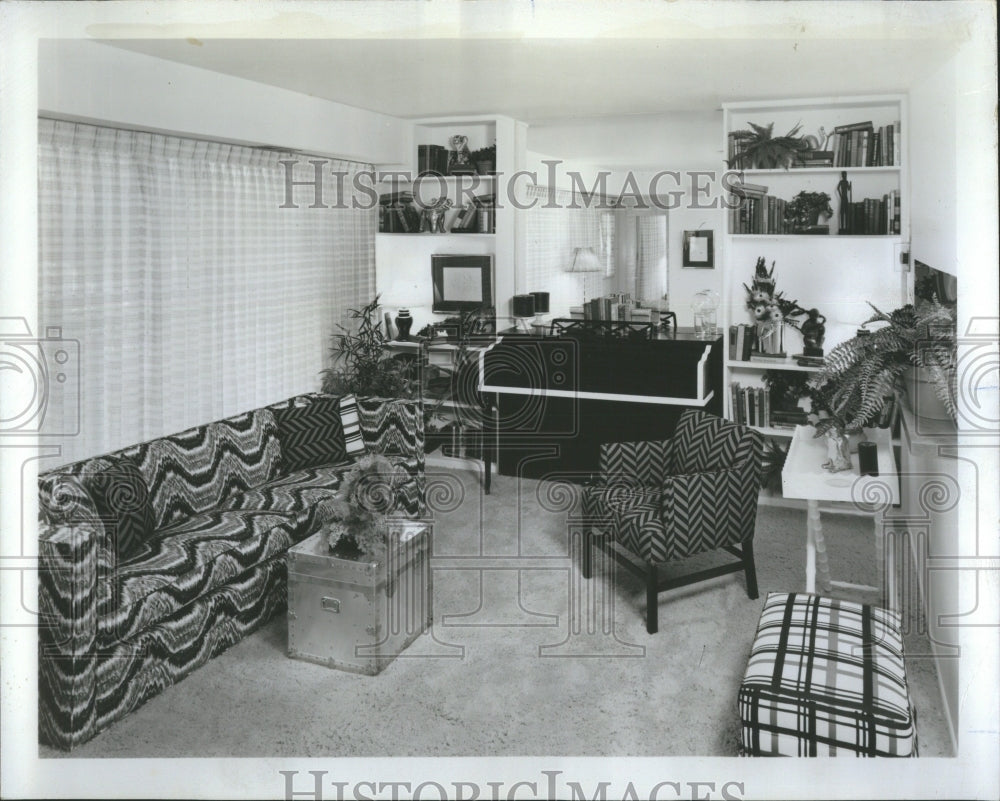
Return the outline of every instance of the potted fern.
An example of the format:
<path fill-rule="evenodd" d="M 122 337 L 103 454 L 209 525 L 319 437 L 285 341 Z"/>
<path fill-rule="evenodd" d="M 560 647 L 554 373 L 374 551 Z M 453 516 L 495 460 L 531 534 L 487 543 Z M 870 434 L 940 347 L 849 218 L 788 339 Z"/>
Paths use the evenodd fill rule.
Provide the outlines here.
<path fill-rule="evenodd" d="M 875 313 L 863 325 L 885 323 L 875 331 L 856 336 L 837 345 L 826 357 L 824 368 L 809 382 L 819 406 L 827 415 L 817 423 L 817 436 L 835 428 L 842 433 L 850 433 L 872 424 L 897 389 L 909 393 L 911 405 L 921 416 L 956 420 L 956 310 L 933 299 L 915 305 L 909 304 L 887 314 L 870 304 Z"/>
<path fill-rule="evenodd" d="M 736 131 L 730 134 L 736 149 L 734 156 L 728 163 L 730 168 L 773 169 L 780 167 L 788 169 L 800 152 L 810 147 L 803 137 L 797 136 L 802 125 L 796 125 L 784 136 L 773 137 L 774 122 L 764 126 L 748 122 L 750 128 Z"/>

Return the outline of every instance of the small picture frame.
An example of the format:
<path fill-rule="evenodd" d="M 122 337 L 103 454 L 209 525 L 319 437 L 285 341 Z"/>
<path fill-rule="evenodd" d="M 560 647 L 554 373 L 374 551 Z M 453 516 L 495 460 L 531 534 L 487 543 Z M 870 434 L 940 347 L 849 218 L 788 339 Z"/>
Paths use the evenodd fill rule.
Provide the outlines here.
<path fill-rule="evenodd" d="M 682 264 L 683 268 L 714 269 L 714 241 L 713 230 L 697 230 L 695 231 L 685 231 L 683 235 L 683 260 Z"/>

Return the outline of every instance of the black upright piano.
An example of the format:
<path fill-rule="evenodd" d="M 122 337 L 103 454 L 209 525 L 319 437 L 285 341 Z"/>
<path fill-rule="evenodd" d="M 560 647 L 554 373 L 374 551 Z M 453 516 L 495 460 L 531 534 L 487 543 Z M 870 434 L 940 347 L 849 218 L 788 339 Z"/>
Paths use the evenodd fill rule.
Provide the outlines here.
<path fill-rule="evenodd" d="M 480 392 L 495 393 L 499 471 L 501 475 L 581 481 L 589 479 L 599 468 L 599 447 L 602 442 L 660 439 L 671 436 L 682 411 L 694 407 L 721 416 L 723 410 L 722 381 L 723 342 L 721 336 L 700 339 L 692 330 L 681 328 L 643 338 L 566 334 L 546 337 L 506 334 L 480 354 Z"/>

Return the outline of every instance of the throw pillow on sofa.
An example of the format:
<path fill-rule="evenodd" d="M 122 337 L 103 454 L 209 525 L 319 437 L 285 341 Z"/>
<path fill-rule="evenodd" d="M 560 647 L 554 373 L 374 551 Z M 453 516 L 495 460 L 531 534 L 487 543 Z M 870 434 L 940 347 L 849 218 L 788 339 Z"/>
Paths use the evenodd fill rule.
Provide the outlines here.
<path fill-rule="evenodd" d="M 283 469 L 286 473 L 343 461 L 348 458 L 341 412 L 340 399 L 333 397 L 318 397 L 304 405 L 292 405 L 275 412 L 279 439 L 281 443 Z"/>
<path fill-rule="evenodd" d="M 147 552 L 149 538 L 156 528 L 156 520 L 146 481 L 135 464 L 126 459 L 114 459 L 110 464 L 86 477 L 86 485 L 109 539 L 113 544 L 120 562 L 130 561 Z"/>
<path fill-rule="evenodd" d="M 346 453 L 349 457 L 355 458 L 365 454 L 366 450 L 362 432 L 356 395 L 346 394 L 340 398 L 339 404 L 340 408 L 340 416 L 343 428 Z"/>

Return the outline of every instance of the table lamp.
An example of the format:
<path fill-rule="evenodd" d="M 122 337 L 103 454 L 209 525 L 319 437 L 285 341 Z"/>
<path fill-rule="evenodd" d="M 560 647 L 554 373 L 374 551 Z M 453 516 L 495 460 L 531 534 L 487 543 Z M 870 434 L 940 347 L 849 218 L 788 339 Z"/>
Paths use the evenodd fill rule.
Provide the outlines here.
<path fill-rule="evenodd" d="M 597 256 L 592 247 L 582 247 L 574 249 L 574 257 L 572 262 L 566 271 L 572 273 L 588 273 L 603 272 L 604 268 Z M 582 279 L 583 283 L 583 299 L 584 307 L 586 304 L 586 290 L 585 279 Z"/>

